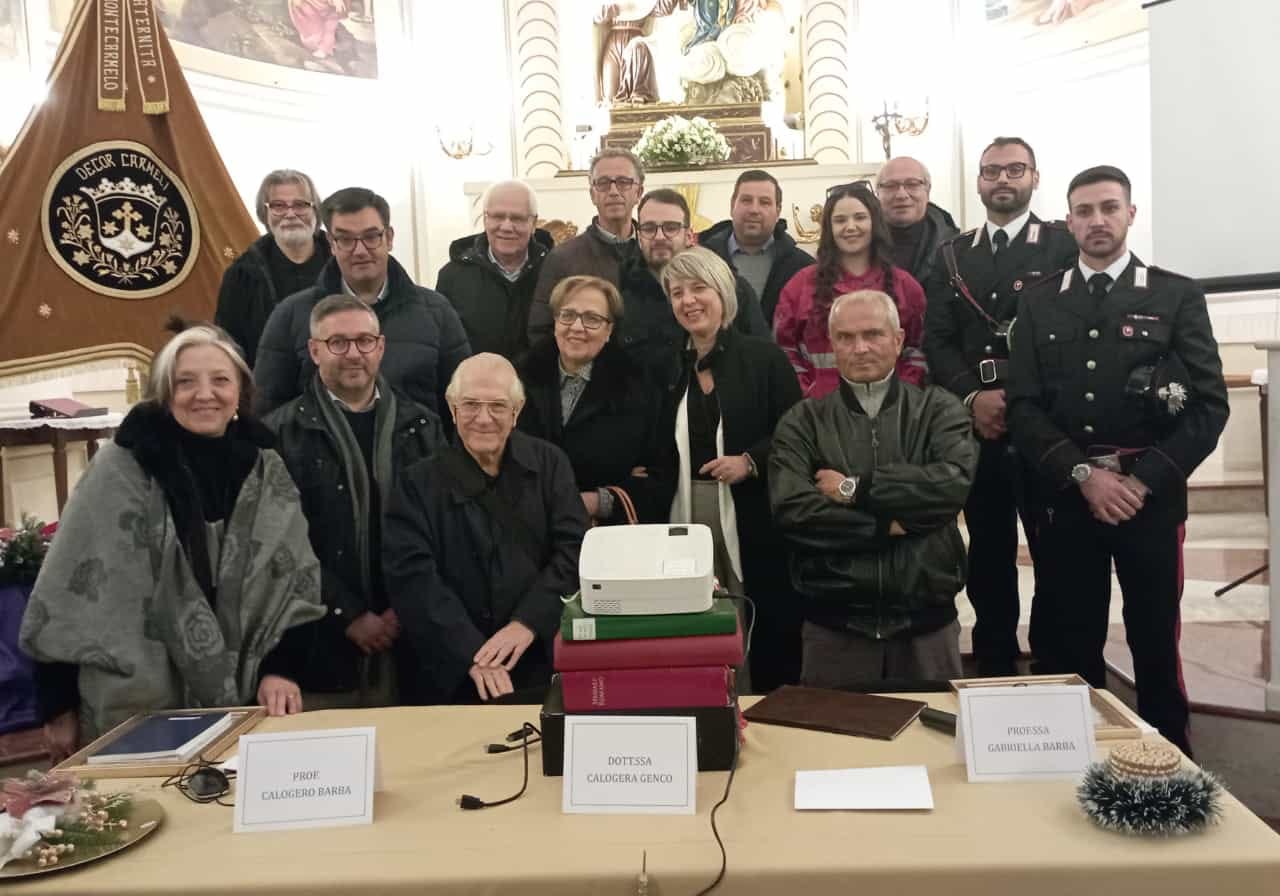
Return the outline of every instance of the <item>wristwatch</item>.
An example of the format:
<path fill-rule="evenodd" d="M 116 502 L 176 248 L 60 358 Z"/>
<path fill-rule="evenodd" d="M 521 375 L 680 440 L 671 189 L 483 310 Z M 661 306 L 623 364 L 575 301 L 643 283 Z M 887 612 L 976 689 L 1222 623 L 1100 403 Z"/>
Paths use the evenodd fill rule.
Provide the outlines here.
<path fill-rule="evenodd" d="M 1077 484 L 1081 484 L 1088 480 L 1091 476 L 1094 468 L 1088 463 L 1080 463 L 1073 466 L 1070 473 L 1071 479 Z"/>
<path fill-rule="evenodd" d="M 857 476 L 848 476 L 841 481 L 838 486 L 838 492 L 846 501 L 851 502 L 853 501 L 859 481 Z"/>

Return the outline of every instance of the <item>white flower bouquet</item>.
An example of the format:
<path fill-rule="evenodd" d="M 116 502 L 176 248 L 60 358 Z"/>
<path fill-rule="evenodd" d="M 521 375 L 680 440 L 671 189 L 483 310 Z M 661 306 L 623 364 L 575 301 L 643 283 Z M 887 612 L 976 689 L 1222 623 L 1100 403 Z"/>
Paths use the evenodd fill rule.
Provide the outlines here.
<path fill-rule="evenodd" d="M 676 164 L 702 164 L 729 160 L 731 150 L 728 142 L 712 123 L 700 116 L 688 119 L 678 115 L 672 115 L 655 123 L 645 130 L 633 148 L 633 152 L 647 165 Z"/>

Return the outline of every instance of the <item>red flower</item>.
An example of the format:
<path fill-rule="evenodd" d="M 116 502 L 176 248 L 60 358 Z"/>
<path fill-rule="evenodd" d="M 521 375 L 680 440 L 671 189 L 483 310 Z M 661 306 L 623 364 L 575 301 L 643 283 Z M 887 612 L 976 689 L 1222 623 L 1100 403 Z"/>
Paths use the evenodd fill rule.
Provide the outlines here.
<path fill-rule="evenodd" d="M 40 533 L 41 537 L 46 540 L 51 539 L 58 529 L 58 520 L 41 527 Z"/>
<path fill-rule="evenodd" d="M 0 528 L 0 543 L 6 543 L 12 540 L 16 534 L 16 530 L 9 527 Z"/>

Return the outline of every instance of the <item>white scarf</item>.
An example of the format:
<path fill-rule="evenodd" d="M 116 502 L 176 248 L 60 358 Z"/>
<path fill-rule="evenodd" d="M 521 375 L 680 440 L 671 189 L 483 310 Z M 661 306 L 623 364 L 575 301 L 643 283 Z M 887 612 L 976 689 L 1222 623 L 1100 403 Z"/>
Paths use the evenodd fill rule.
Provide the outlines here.
<path fill-rule="evenodd" d="M 679 472 L 676 491 L 673 501 L 670 519 L 672 523 L 692 523 L 692 478 L 687 409 L 687 390 L 679 403 L 675 424 L 675 435 L 679 457 Z M 731 568 L 738 580 L 745 583 L 742 571 L 734 500 L 728 483 L 717 481 L 720 520 Z M 716 449 L 718 457 L 724 457 L 723 418 L 716 429 Z"/>

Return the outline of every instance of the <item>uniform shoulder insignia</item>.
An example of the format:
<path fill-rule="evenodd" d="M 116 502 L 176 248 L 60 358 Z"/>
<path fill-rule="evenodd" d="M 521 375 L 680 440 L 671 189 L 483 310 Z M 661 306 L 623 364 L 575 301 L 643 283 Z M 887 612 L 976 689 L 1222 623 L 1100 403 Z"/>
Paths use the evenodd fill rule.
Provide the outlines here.
<path fill-rule="evenodd" d="M 973 228 L 969 230 L 959 233 L 944 242 L 959 243 L 967 240 L 971 240 L 979 228 Z"/>
<path fill-rule="evenodd" d="M 1189 281 L 1195 278 L 1165 269 L 1151 264 L 1147 269 L 1151 273 L 1170 278 Z"/>
<path fill-rule="evenodd" d="M 1065 221 L 1060 219 L 1053 220 L 1045 220 L 1041 222 L 1045 227 L 1056 231 L 1069 232 Z"/>

